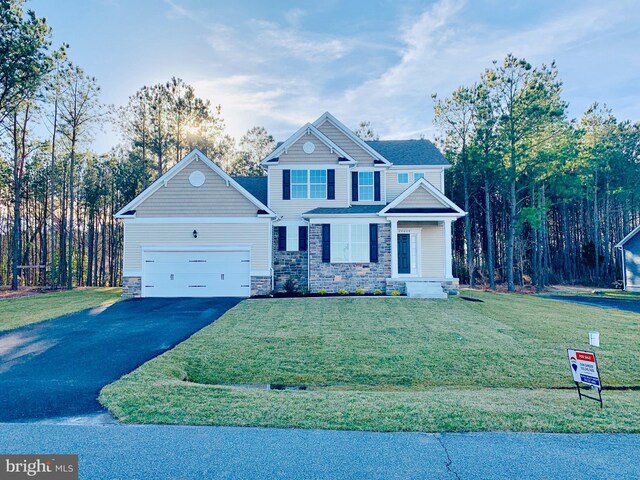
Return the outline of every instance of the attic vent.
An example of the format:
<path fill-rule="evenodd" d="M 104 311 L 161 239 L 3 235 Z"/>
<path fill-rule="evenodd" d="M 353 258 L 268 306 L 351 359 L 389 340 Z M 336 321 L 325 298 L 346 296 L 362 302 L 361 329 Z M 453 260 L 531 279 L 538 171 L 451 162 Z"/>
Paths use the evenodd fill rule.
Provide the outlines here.
<path fill-rule="evenodd" d="M 199 187 L 203 185 L 205 182 L 206 177 L 205 176 L 201 171 L 197 170 L 191 173 L 189 177 L 189 181 L 191 185 L 195 187 Z"/>

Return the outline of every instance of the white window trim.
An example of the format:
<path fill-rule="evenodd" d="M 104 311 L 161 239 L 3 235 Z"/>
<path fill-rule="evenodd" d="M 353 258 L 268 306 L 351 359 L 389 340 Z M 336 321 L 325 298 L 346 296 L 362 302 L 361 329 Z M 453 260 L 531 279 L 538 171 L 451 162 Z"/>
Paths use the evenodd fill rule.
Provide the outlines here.
<path fill-rule="evenodd" d="M 364 226 L 369 224 L 359 223 L 349 223 L 347 224 L 339 224 L 342 225 L 346 225 L 348 228 L 348 236 L 349 256 L 349 260 L 333 260 L 333 258 L 330 258 L 330 263 L 335 264 L 359 264 L 370 263 L 369 249 L 367 249 L 367 260 L 352 260 L 352 253 L 353 252 L 352 245 L 352 229 L 353 225 Z M 367 237 L 367 246 L 369 246 L 371 241 L 368 225 L 365 229 Z M 333 246 L 334 238 L 332 233 L 331 236 L 330 245 L 331 251 L 331 257 L 333 257 L 334 250 Z"/>
<path fill-rule="evenodd" d="M 328 194 L 328 168 L 316 168 L 308 167 L 302 168 L 298 167 L 296 168 L 290 168 L 291 173 L 290 188 L 291 192 L 290 196 L 291 200 L 327 200 Z M 325 171 L 325 193 L 324 197 L 311 197 L 311 171 L 314 170 Z M 307 171 L 306 180 L 306 197 L 294 197 L 293 192 L 293 171 Z M 296 183 L 296 185 L 302 185 L 302 183 Z M 317 183 L 312 184 L 315 185 L 322 185 Z"/>
<path fill-rule="evenodd" d="M 413 183 L 414 183 L 422 178 L 426 180 L 426 173 L 423 171 L 411 171 Z M 420 175 L 422 176 L 416 179 L 416 175 Z"/>
<path fill-rule="evenodd" d="M 402 185 L 406 185 L 410 184 L 410 179 L 412 176 L 411 172 L 398 172 L 397 175 L 396 180 L 397 184 Z M 400 179 L 400 175 L 406 175 L 407 177 L 407 181 L 405 182 L 401 182 Z"/>
<path fill-rule="evenodd" d="M 283 225 L 286 229 L 286 251 L 290 252 L 299 251 L 299 226 L 289 225 Z"/>
<path fill-rule="evenodd" d="M 358 176 L 358 202 L 375 202 L 375 169 L 365 169 L 361 170 L 357 170 Z M 361 190 L 362 184 L 360 180 L 360 173 L 372 173 L 372 178 L 373 182 L 371 186 L 372 190 L 372 195 L 371 199 L 366 200 L 362 199 Z"/>

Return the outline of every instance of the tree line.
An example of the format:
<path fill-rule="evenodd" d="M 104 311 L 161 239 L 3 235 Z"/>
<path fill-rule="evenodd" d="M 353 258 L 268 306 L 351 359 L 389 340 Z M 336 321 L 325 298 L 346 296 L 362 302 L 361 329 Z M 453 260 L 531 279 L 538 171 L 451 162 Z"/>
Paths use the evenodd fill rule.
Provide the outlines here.
<path fill-rule="evenodd" d="M 68 59 L 68 44 L 53 48 L 51 29 L 46 20 L 25 9 L 24 0 L 0 0 L 0 285 L 10 285 L 14 290 L 21 285 L 58 287 L 118 285 L 122 274 L 122 229 L 113 216 L 119 209 L 170 168 L 190 150 L 197 147 L 233 175 L 263 175 L 259 160 L 274 148 L 275 142 L 263 127 L 253 127 L 237 142 L 226 133 L 220 107 L 196 96 L 194 88 L 177 77 L 166 82 L 143 87 L 131 95 L 126 105 L 116 108 L 103 104 L 98 80 Z M 116 126 L 122 137 L 122 142 L 106 154 L 98 155 L 93 148 L 94 135 L 106 125 Z"/>
<path fill-rule="evenodd" d="M 501 62 L 494 62 L 473 85 L 459 87 L 446 98 L 434 97 L 435 123 L 440 129 L 439 144 L 453 165 L 448 174 L 448 195 L 469 213 L 463 220 L 456 223 L 454 236 L 455 274 L 465 283 L 495 288 L 497 283 L 506 283 L 509 292 L 526 284 L 541 289 L 550 284 L 562 283 L 610 286 L 619 278 L 620 260 L 614 247 L 640 220 L 640 123 L 616 119 L 608 107 L 594 102 L 577 121 L 568 118 L 568 104 L 562 97 L 562 86 L 555 63 L 534 67 L 524 59 L 509 55 Z"/>
<path fill-rule="evenodd" d="M 138 89 L 121 108 L 103 104 L 99 82 L 68 58 L 68 45 L 53 46 L 51 29 L 46 21 L 24 7 L 24 0 L 0 0 L 0 285 L 35 285 L 55 287 L 118 285 L 122 274 L 122 228 L 112 215 L 194 148 L 198 148 L 232 175 L 263 175 L 259 161 L 276 146 L 273 137 L 262 127 L 253 127 L 236 142 L 226 131 L 221 107 L 197 96 L 193 87 L 179 78 Z M 459 87 L 444 99 L 434 95 L 435 123 L 439 129 L 438 144 L 453 165 L 447 172 L 447 194 L 469 214 L 454 225 L 454 273 L 464 283 L 492 288 L 504 283 L 510 291 L 527 284 L 541 288 L 551 283 L 583 283 L 609 286 L 617 277 L 619 259 L 613 246 L 639 222 L 640 124 L 616 119 L 608 107 L 595 103 L 577 120 L 569 119 L 556 64 L 532 66 L 527 61 L 510 55 L 486 69 L 473 85 Z M 106 154 L 94 153 L 94 135 L 106 125 L 116 126 L 122 141 Z M 370 122 L 362 121 L 354 132 L 363 138 L 378 139 Z"/>

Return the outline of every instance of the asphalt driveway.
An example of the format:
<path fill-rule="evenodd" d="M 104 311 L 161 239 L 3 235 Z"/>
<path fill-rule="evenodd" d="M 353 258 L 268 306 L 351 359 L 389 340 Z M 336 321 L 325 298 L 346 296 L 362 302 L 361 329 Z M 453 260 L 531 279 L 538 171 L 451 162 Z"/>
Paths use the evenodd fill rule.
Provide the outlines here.
<path fill-rule="evenodd" d="M 152 358 L 173 347 L 216 319 L 239 302 L 238 298 L 176 298 L 172 299 L 134 299 L 119 302 L 107 308 L 87 310 L 0 334 L 0 423 L 60 417 L 89 415 L 104 411 L 96 399 L 100 389 Z"/>
<path fill-rule="evenodd" d="M 622 299 L 602 297 L 583 296 L 575 295 L 541 295 L 545 298 L 598 307 L 608 309 L 617 309 L 636 313 L 640 313 L 640 299 Z"/>

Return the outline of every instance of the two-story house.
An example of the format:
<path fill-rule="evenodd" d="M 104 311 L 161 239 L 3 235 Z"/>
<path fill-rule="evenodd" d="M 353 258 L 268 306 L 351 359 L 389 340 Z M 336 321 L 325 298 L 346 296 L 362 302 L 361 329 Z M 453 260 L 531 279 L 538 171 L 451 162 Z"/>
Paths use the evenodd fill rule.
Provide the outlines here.
<path fill-rule="evenodd" d="M 378 290 L 386 294 L 396 290 L 411 296 L 446 297 L 446 292 L 457 288 L 458 280 L 452 276 L 451 223 L 466 214 L 445 196 L 444 173 L 449 164 L 436 147 L 428 140 L 363 141 L 328 112 L 314 122 L 304 125 L 262 161 L 268 175 L 264 177 L 231 177 L 200 152 L 194 150 L 115 215 L 124 222 L 123 294 L 131 296 L 250 296 L 293 287 L 300 291 Z"/>

